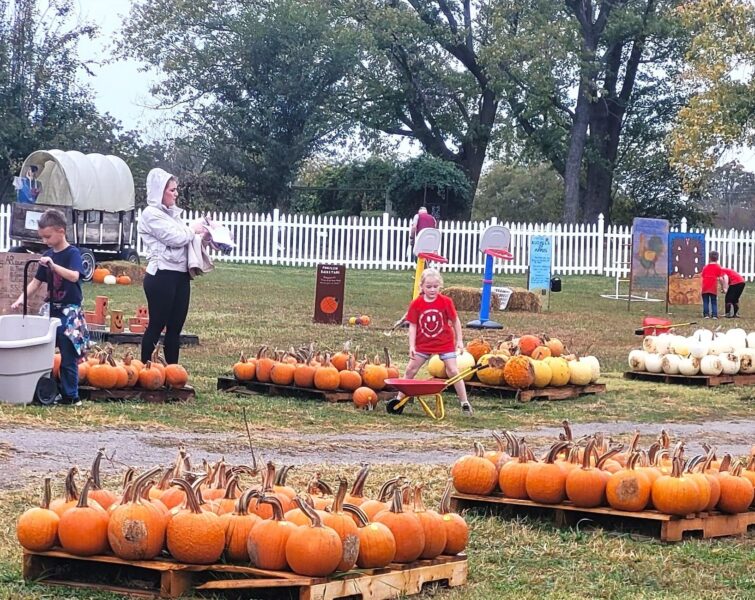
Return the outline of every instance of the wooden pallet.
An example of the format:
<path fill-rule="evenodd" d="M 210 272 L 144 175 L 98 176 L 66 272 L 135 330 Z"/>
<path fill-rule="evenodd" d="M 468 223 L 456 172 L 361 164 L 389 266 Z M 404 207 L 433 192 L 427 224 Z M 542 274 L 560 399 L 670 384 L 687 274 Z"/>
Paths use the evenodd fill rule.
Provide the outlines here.
<path fill-rule="evenodd" d="M 550 400 L 554 401 L 575 398 L 586 395 L 604 393 L 607 385 L 598 383 L 583 386 L 569 385 L 557 387 L 548 387 L 536 389 L 526 389 L 522 390 L 505 386 L 492 386 L 476 381 L 469 381 L 464 384 L 475 391 L 498 394 L 501 397 L 512 397 L 521 402 L 528 402 L 534 400 Z"/>
<path fill-rule="evenodd" d="M 327 391 L 309 388 L 303 388 L 295 386 L 285 386 L 255 381 L 239 381 L 232 377 L 218 377 L 217 382 L 217 390 L 249 395 L 268 395 L 286 397 L 299 397 L 323 400 L 330 402 L 352 402 L 352 392 L 339 390 L 333 391 Z M 378 400 L 385 400 L 395 397 L 395 392 L 377 391 Z"/>
<path fill-rule="evenodd" d="M 79 387 L 79 395 L 82 400 L 97 401 L 120 401 L 131 400 L 152 403 L 164 403 L 174 401 L 184 401 L 195 397 L 196 393 L 194 388 L 190 386 L 178 389 L 166 388 L 162 388 L 155 390 L 149 390 L 138 388 L 114 389 L 106 390 L 84 385 Z"/>
<path fill-rule="evenodd" d="M 464 585 L 467 581 L 468 569 L 466 556 L 446 557 L 403 565 L 395 564 L 386 569 L 357 570 L 331 578 L 316 578 L 300 576 L 289 572 L 268 571 L 251 567 L 227 564 L 199 565 L 182 564 L 171 560 L 127 561 L 111 556 L 77 557 L 61 551 L 27 552 L 23 556 L 23 575 L 24 581 L 92 590 L 120 593 L 150 598 L 176 598 L 189 594 L 233 592 L 233 598 L 286 598 L 304 600 L 334 600 L 340 598 L 361 598 L 365 600 L 379 600 L 419 594 L 426 585 L 432 584 L 453 587 Z"/>
<path fill-rule="evenodd" d="M 716 376 L 696 375 L 697 376 L 672 375 L 661 373 L 640 372 L 630 371 L 623 374 L 624 379 L 650 381 L 662 383 L 677 384 L 692 386 L 706 386 L 710 387 L 729 384 L 737 386 L 755 385 L 755 374 L 720 375 Z"/>
<path fill-rule="evenodd" d="M 93 340 L 104 343 L 108 342 L 112 344 L 132 344 L 141 345 L 143 333 L 135 333 L 128 331 L 119 332 L 115 333 L 105 329 L 105 326 L 89 325 L 90 334 Z M 199 339 L 198 335 L 189 333 L 182 333 L 180 336 L 180 344 L 182 347 L 199 345 Z M 164 344 L 164 334 L 161 333 L 160 342 Z"/>
<path fill-rule="evenodd" d="M 755 511 L 734 515 L 730 515 L 716 512 L 702 513 L 680 517 L 649 510 L 638 512 L 618 511 L 607 507 L 587 508 L 577 507 L 568 502 L 557 505 L 548 505 L 530 501 L 507 498 L 500 495 L 482 496 L 455 493 L 451 497 L 452 509 L 457 512 L 468 508 L 482 508 L 498 513 L 507 513 L 513 516 L 523 515 L 550 518 L 555 521 L 557 526 L 565 527 L 577 525 L 580 521 L 591 521 L 610 529 L 638 532 L 658 537 L 661 541 L 668 542 L 681 541 L 686 534 L 700 535 L 704 538 L 745 535 L 750 527 L 755 529 Z"/>

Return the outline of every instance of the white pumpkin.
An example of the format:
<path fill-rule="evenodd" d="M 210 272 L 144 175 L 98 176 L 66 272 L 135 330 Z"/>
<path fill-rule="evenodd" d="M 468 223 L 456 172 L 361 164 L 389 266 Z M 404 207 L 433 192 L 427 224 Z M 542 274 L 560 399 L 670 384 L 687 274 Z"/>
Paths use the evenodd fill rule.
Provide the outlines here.
<path fill-rule="evenodd" d="M 740 359 L 736 354 L 732 353 L 727 353 L 718 356 L 721 362 L 723 374 L 729 375 L 733 375 L 738 373 L 740 369 Z"/>
<path fill-rule="evenodd" d="M 707 355 L 701 359 L 700 364 L 700 370 L 703 375 L 720 375 L 723 369 L 720 358 L 715 355 Z"/>
<path fill-rule="evenodd" d="M 714 335 L 712 330 L 702 328 L 696 330 L 692 335 L 697 341 L 704 342 L 712 342 Z"/>
<path fill-rule="evenodd" d="M 755 348 L 748 348 L 746 349 L 738 351 L 734 353 L 740 358 L 740 373 L 747 374 L 751 374 L 755 373 Z"/>
<path fill-rule="evenodd" d="M 645 371 L 645 359 L 648 353 L 646 351 L 637 349 L 630 351 L 628 358 L 629 366 L 632 371 Z"/>
<path fill-rule="evenodd" d="M 658 373 L 662 372 L 662 355 L 655 353 L 648 353 L 645 358 L 645 367 L 648 372 L 654 373 Z"/>
<path fill-rule="evenodd" d="M 709 354 L 719 355 L 729 353 L 731 353 L 734 349 L 730 342 L 729 338 L 725 334 L 721 333 L 717 333 L 709 348 Z"/>
<path fill-rule="evenodd" d="M 687 338 L 683 336 L 674 336 L 670 344 L 670 352 L 677 355 L 684 357 L 689 356 L 690 352 L 689 345 Z"/>
<path fill-rule="evenodd" d="M 650 335 L 643 338 L 642 348 L 645 352 L 650 353 L 656 353 L 657 351 L 656 344 L 657 336 Z"/>
<path fill-rule="evenodd" d="M 573 385 L 578 385 L 582 386 L 587 385 L 591 382 L 592 374 L 592 368 L 589 364 L 580 360 L 573 360 L 568 362 L 570 374 L 569 383 Z"/>
<path fill-rule="evenodd" d="M 682 358 L 679 364 L 679 373 L 683 375 L 689 376 L 693 376 L 698 374 L 700 369 L 700 359 L 691 356 L 686 358 Z"/>
<path fill-rule="evenodd" d="M 111 285 L 112 285 L 116 284 L 116 280 L 117 281 L 115 276 L 111 274 L 112 275 L 106 275 L 103 280 L 104 284 Z"/>
<path fill-rule="evenodd" d="M 585 356 L 579 358 L 579 361 L 585 363 L 589 365 L 591 370 L 591 383 L 595 382 L 599 379 L 600 375 L 600 364 L 598 360 L 595 356 Z"/>
<path fill-rule="evenodd" d="M 691 343 L 689 347 L 690 352 L 690 356 L 695 358 L 700 359 L 709 353 L 709 342 L 694 341 L 696 342 Z"/>
<path fill-rule="evenodd" d="M 755 348 L 755 332 L 751 332 L 746 335 L 747 346 L 749 348 Z"/>
<path fill-rule="evenodd" d="M 670 349 L 670 345 L 672 340 L 674 336 L 668 333 L 664 333 L 656 337 L 656 343 L 655 341 L 656 349 L 656 353 L 663 355 L 669 353 Z"/>
<path fill-rule="evenodd" d="M 670 375 L 679 374 L 679 367 L 680 363 L 683 359 L 679 356 L 675 354 L 669 354 L 664 356 L 663 356 L 661 364 L 663 372 Z"/>
<path fill-rule="evenodd" d="M 733 328 L 726 332 L 726 336 L 727 340 L 731 345 L 734 351 L 741 349 L 747 348 L 747 333 L 744 329 L 738 328 Z"/>

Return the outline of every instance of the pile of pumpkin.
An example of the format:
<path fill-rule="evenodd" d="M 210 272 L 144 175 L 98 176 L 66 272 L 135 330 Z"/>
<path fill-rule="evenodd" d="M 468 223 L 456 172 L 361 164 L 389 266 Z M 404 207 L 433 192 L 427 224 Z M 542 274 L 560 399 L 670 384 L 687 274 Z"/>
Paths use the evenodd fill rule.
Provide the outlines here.
<path fill-rule="evenodd" d="M 588 508 L 607 506 L 617 510 L 636 512 L 651 509 L 664 513 L 679 516 L 716 510 L 731 514 L 746 512 L 751 509 L 755 495 L 755 455 L 743 461 L 734 461 L 729 453 L 718 459 L 715 448 L 706 448 L 706 455 L 685 457 L 683 443 L 679 442 L 672 448 L 668 434 L 663 430 L 658 440 L 645 450 L 638 446 L 639 432 L 635 433 L 627 449 L 620 445 L 611 445 L 600 433 L 573 440 L 568 422 L 564 422 L 565 431 L 541 458 L 536 458 L 523 439 L 516 439 L 511 433 L 493 434 L 499 446 L 496 451 L 486 452 L 480 443 L 475 443 L 475 454 L 460 458 L 452 467 L 453 485 L 459 493 L 489 495 L 497 491 L 505 497 L 528 500 L 544 504 L 559 504 L 568 501 L 579 507 Z"/>
<path fill-rule="evenodd" d="M 96 267 L 93 272 L 92 281 L 95 283 L 102 283 L 110 285 L 114 284 L 125 285 L 130 285 L 132 281 L 131 277 L 123 273 L 117 276 L 113 274 L 110 270 L 104 267 Z"/>
<path fill-rule="evenodd" d="M 79 385 L 88 385 L 100 389 L 114 389 L 137 388 L 147 390 L 155 390 L 165 387 L 176 389 L 183 389 L 188 381 L 188 372 L 181 364 L 167 364 L 160 352 L 160 347 L 158 343 L 150 361 L 143 363 L 128 352 L 120 359 L 114 358 L 114 348 L 109 345 L 105 349 L 98 348 L 78 364 L 79 378 Z M 56 352 L 53 364 L 53 376 L 59 378 L 61 356 Z"/>
<path fill-rule="evenodd" d="M 744 374 L 755 374 L 755 332 L 747 333 L 744 329 L 734 328 L 724 332 L 700 328 L 689 337 L 670 333 L 646 336 L 643 341 L 642 348 L 630 351 L 628 358 L 630 368 L 634 371 L 691 376 L 702 374 L 708 376 Z"/>
<path fill-rule="evenodd" d="M 239 381 L 256 381 L 284 386 L 290 386 L 327 391 L 343 391 L 352 392 L 353 405 L 362 409 L 373 409 L 379 401 L 377 393 L 386 387 L 385 379 L 399 377 L 399 370 L 392 365 L 390 355 L 387 348 L 383 348 L 383 360 L 376 356 L 372 359 L 365 357 L 359 361 L 356 352 L 352 353 L 348 341 L 342 350 L 333 354 L 316 352 L 313 345 L 295 351 L 292 347 L 289 351 L 270 351 L 267 346 L 262 346 L 257 353 L 255 358 L 247 358 L 243 353 L 233 368 L 234 377 Z"/>
<path fill-rule="evenodd" d="M 105 451 L 100 449 L 82 491 L 77 491 L 75 466 L 67 473 L 64 496 L 51 501 L 50 479 L 46 478 L 42 506 L 25 511 L 17 521 L 17 539 L 29 551 L 46 551 L 58 545 L 71 554 L 87 556 L 111 553 L 125 560 L 150 560 L 166 554 L 183 563 L 212 564 L 222 560 L 270 570 L 289 570 L 305 576 L 326 576 L 355 568 L 381 568 L 393 563 L 405 563 L 463 552 L 468 541 L 468 528 L 463 518 L 448 509 L 451 487 L 449 479 L 439 513 L 423 506 L 422 485 L 410 486 L 399 476 L 386 482 L 375 500 L 362 493 L 370 467 L 361 468 L 349 493 L 346 479 L 340 479 L 337 492 L 332 494 L 329 487 L 315 475 L 306 494 L 299 494 L 285 482 L 289 466 L 276 471 L 271 462 L 261 469 L 246 465 L 231 466 L 222 460 L 196 473 L 192 471 L 187 453 L 181 448 L 176 463 L 163 472 L 158 466 L 137 475 L 129 468 L 119 494 L 102 487 L 98 470 Z M 261 483 L 251 483 L 260 475 Z"/>
<path fill-rule="evenodd" d="M 595 356 L 577 356 L 568 352 L 560 340 L 542 335 L 538 336 L 528 334 L 515 338 L 511 338 L 493 345 L 481 337 L 474 339 L 467 343 L 465 352 L 456 358 L 460 370 L 479 365 L 487 366 L 464 379 L 468 381 L 475 377 L 484 384 L 494 386 L 506 386 L 517 389 L 555 387 L 570 385 L 584 386 L 597 381 L 600 376 L 600 363 Z M 436 356 L 432 357 L 428 364 L 428 370 L 433 377 L 446 378 L 444 363 Z"/>

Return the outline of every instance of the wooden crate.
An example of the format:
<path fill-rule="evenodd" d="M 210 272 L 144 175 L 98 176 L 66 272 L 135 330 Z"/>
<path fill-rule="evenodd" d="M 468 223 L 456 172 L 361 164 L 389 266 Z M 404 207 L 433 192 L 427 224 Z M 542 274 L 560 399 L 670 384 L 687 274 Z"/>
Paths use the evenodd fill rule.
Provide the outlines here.
<path fill-rule="evenodd" d="M 338 390 L 334 391 L 327 391 L 310 388 L 303 388 L 295 386 L 285 386 L 255 381 L 239 381 L 232 377 L 218 377 L 217 382 L 217 390 L 248 395 L 268 395 L 286 397 L 298 397 L 335 402 L 351 402 L 353 393 L 349 391 Z M 377 393 L 378 400 L 388 400 L 394 397 L 397 393 L 382 391 Z"/>
<path fill-rule="evenodd" d="M 233 598 L 286 598 L 304 600 L 334 600 L 340 598 L 361 598 L 365 600 L 379 600 L 420 594 L 425 586 L 433 584 L 454 587 L 463 585 L 467 582 L 468 568 L 466 556 L 446 557 L 403 565 L 395 564 L 386 569 L 357 570 L 331 578 L 316 578 L 300 576 L 289 572 L 268 571 L 251 567 L 230 564 L 200 565 L 183 564 L 171 560 L 127 561 L 111 556 L 77 557 L 61 551 L 27 552 L 23 556 L 23 576 L 26 581 L 45 584 L 118 593 L 151 598 L 176 598 L 190 594 L 233 592 Z"/>
<path fill-rule="evenodd" d="M 141 345 L 143 333 L 133 333 L 129 331 L 125 331 L 118 333 L 110 332 L 105 325 L 88 324 L 91 338 L 96 342 L 100 343 L 123 344 L 132 344 Z M 199 345 L 199 339 L 198 335 L 190 333 L 182 333 L 180 336 L 180 344 L 182 347 Z M 164 334 L 161 334 L 160 343 L 164 343 Z"/>
<path fill-rule="evenodd" d="M 121 401 L 130 400 L 141 401 L 151 403 L 164 403 L 174 401 L 184 401 L 192 398 L 196 395 L 194 387 L 188 386 L 179 389 L 167 388 L 162 388 L 155 390 L 149 390 L 138 388 L 112 389 L 106 390 L 84 385 L 79 387 L 79 395 L 82 400 L 97 401 Z"/>
<path fill-rule="evenodd" d="M 755 385 L 755 374 L 720 375 L 714 376 L 698 375 L 694 376 L 676 375 L 671 375 L 663 373 L 657 373 L 628 371 L 623 374 L 624 379 L 649 381 L 661 383 L 676 384 L 692 386 L 706 386 L 710 387 L 729 384 L 737 386 L 751 385 Z"/>
<path fill-rule="evenodd" d="M 569 385 L 557 387 L 548 387 L 536 389 L 526 389 L 522 390 L 505 386 L 491 386 L 478 381 L 469 381 L 464 384 L 473 391 L 496 394 L 502 397 L 512 397 L 521 402 L 528 402 L 534 400 L 562 400 L 575 398 L 586 395 L 605 393 L 607 385 L 598 383 L 583 386 Z"/>
<path fill-rule="evenodd" d="M 452 509 L 457 512 L 469 508 L 483 508 L 497 513 L 515 516 L 525 515 L 553 519 L 558 526 L 573 526 L 581 521 L 594 522 L 608 529 L 638 532 L 656 537 L 665 542 L 681 541 L 686 534 L 697 535 L 706 538 L 743 535 L 751 528 L 755 528 L 755 511 L 734 515 L 730 515 L 716 512 L 702 513 L 680 517 L 649 510 L 637 512 L 618 511 L 607 507 L 587 508 L 577 507 L 568 502 L 557 505 L 548 505 L 526 500 L 507 498 L 500 495 L 480 496 L 455 493 L 451 498 Z"/>

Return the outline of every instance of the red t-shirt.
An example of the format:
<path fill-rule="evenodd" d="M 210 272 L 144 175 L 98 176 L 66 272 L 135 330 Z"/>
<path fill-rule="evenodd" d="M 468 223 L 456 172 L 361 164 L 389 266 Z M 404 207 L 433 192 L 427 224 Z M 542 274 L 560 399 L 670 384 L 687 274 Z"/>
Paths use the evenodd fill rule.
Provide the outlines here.
<path fill-rule="evenodd" d="M 433 302 L 427 302 L 422 294 L 411 303 L 407 312 L 407 321 L 417 326 L 416 339 L 416 351 L 428 354 L 451 352 L 455 350 L 455 340 L 453 328 L 453 324 L 457 317 L 457 313 L 453 301 L 449 297 L 439 294 Z"/>
<path fill-rule="evenodd" d="M 727 276 L 729 280 L 729 285 L 733 285 L 741 283 L 745 281 L 741 275 L 735 271 L 731 269 L 725 268 L 721 268 L 722 274 Z"/>
<path fill-rule="evenodd" d="M 702 283 L 702 287 L 701 292 L 704 294 L 717 294 L 718 290 L 717 280 L 723 273 L 721 266 L 717 263 L 710 263 L 705 265 L 701 273 Z"/>

